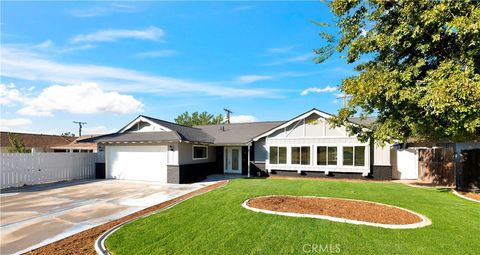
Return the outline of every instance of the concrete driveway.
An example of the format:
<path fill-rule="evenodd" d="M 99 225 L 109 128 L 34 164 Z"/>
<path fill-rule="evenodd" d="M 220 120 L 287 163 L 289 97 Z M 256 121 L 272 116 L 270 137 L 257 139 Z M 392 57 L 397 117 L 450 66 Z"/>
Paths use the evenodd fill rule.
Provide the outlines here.
<path fill-rule="evenodd" d="M 93 227 L 182 195 L 213 183 L 214 182 L 206 182 L 190 184 L 166 184 L 150 182 L 115 180 L 107 180 L 93 181 L 76 181 L 28 187 L 1 193 L 0 197 L 1 201 L 0 206 L 0 254 L 21 253 L 39 247 Z"/>

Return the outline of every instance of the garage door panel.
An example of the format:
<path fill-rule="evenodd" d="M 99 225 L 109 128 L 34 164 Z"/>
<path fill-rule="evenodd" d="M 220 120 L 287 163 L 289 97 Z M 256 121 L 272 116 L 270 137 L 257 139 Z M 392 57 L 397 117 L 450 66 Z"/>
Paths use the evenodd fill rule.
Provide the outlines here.
<path fill-rule="evenodd" d="M 167 180 L 167 146 L 106 146 L 107 163 L 107 178 L 134 180 L 140 180 L 166 182 Z"/>

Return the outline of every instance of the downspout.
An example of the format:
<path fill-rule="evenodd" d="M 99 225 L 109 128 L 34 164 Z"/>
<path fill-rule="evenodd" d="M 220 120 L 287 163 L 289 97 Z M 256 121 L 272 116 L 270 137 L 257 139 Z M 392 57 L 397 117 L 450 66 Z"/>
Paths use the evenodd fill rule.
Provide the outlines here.
<path fill-rule="evenodd" d="M 250 162 L 251 164 L 250 159 L 251 147 L 251 143 L 248 144 L 247 155 L 247 165 L 248 173 L 247 177 L 250 178 Z"/>

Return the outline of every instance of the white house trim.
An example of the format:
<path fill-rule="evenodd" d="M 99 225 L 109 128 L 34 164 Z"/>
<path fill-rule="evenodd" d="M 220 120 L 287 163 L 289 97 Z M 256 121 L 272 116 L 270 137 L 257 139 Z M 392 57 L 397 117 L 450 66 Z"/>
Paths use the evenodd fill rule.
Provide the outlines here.
<path fill-rule="evenodd" d="M 281 125 L 258 136 L 253 139 L 253 141 L 257 141 L 261 138 L 269 135 L 280 129 L 284 128 L 286 132 L 286 128 L 292 124 L 305 118 L 309 116 L 314 113 L 325 119 L 332 117 L 334 116 L 320 111 L 316 109 L 313 109 L 309 111 L 289 121 L 288 121 Z"/>
<path fill-rule="evenodd" d="M 146 122 L 155 127 L 156 127 L 154 131 L 164 132 L 167 131 L 172 131 L 172 130 L 165 127 L 148 119 L 143 116 L 139 116 L 131 122 L 126 126 L 119 130 L 117 133 L 123 133 L 131 128 L 135 125 L 136 125 L 140 122 Z M 136 131 L 139 132 L 143 132 L 141 131 Z"/>

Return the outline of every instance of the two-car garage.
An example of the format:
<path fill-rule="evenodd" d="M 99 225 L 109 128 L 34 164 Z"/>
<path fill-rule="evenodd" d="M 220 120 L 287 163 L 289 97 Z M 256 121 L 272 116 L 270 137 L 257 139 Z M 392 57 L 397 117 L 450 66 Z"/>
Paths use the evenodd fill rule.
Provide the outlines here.
<path fill-rule="evenodd" d="M 118 146 L 105 146 L 106 178 L 130 180 L 139 180 L 150 181 L 167 182 L 167 146 L 165 145 Z"/>

